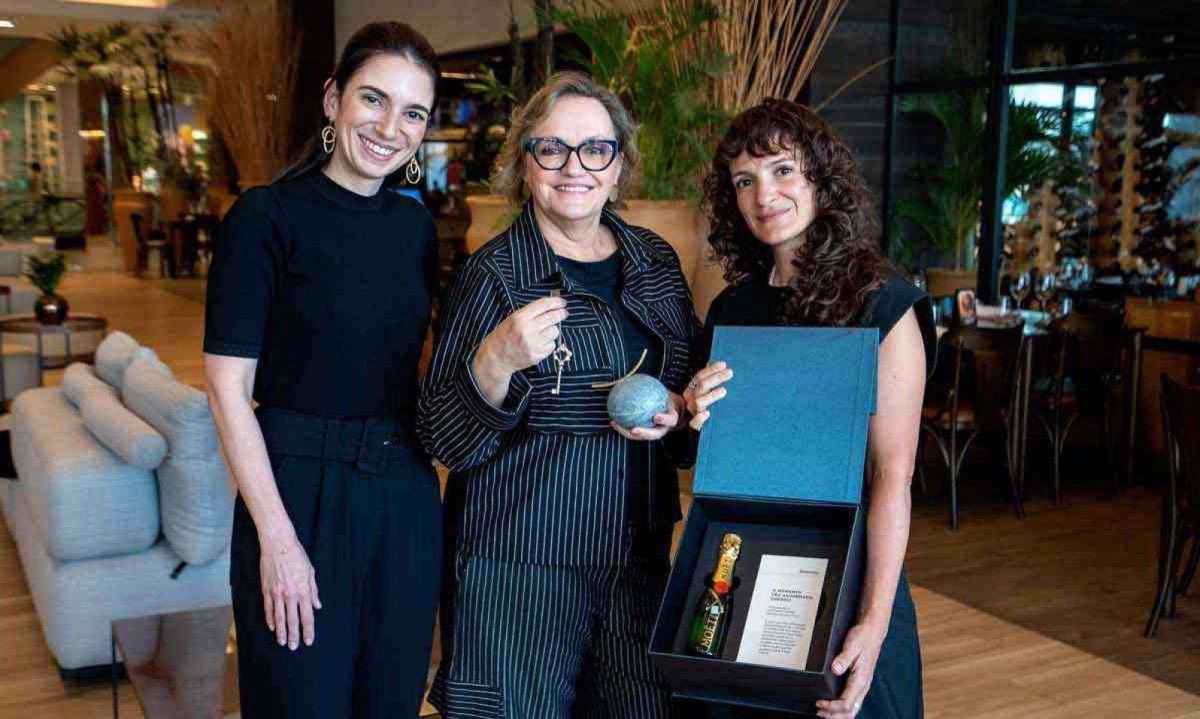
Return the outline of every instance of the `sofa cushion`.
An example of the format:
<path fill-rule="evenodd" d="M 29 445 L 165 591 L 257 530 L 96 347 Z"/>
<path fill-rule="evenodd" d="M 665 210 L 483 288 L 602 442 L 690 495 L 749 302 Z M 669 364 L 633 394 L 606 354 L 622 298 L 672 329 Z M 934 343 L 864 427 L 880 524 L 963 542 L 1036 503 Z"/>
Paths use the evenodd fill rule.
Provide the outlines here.
<path fill-rule="evenodd" d="M 142 357 L 135 360 L 126 368 L 123 385 L 123 398 L 126 406 L 167 438 L 169 449 L 166 459 L 157 471 L 163 532 L 179 557 L 192 564 L 204 564 L 220 556 L 228 545 L 231 535 L 234 493 L 220 451 L 216 430 L 206 396 L 199 390 L 179 382 L 162 372 L 154 360 Z"/>
<path fill-rule="evenodd" d="M 95 350 L 95 375 L 114 387 L 121 389 L 124 371 L 135 358 L 142 357 L 157 359 L 157 355 L 151 349 L 141 346 L 129 335 L 119 331 L 114 331 L 107 336 Z"/>
<path fill-rule="evenodd" d="M 165 437 L 139 417 L 125 407 L 115 395 L 93 390 L 83 401 L 79 409 L 88 430 L 108 448 L 129 464 L 145 470 L 153 470 L 162 464 L 168 449 Z"/>
<path fill-rule="evenodd" d="M 159 533 L 158 499 L 154 474 L 126 463 L 98 441 L 87 429 L 79 413 L 66 399 L 60 388 L 38 388 L 22 393 L 12 404 L 12 447 L 20 488 L 28 505 L 32 523 L 51 556 L 66 561 L 140 552 L 153 545 Z"/>
<path fill-rule="evenodd" d="M 62 390 L 67 399 L 75 406 L 79 408 L 88 392 L 98 392 L 116 398 L 117 390 L 112 386 L 96 376 L 91 366 L 83 363 L 76 362 L 66 368 L 62 382 Z"/>

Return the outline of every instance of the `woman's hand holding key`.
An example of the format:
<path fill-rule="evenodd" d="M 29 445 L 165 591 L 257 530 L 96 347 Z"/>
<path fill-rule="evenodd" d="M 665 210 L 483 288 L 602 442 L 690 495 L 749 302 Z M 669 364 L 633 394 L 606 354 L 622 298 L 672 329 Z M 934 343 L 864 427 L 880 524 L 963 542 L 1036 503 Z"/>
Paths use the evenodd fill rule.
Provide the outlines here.
<path fill-rule="evenodd" d="M 477 383 L 490 404 L 500 408 L 508 391 L 509 381 L 514 373 L 536 364 L 550 355 L 555 351 L 560 333 L 559 325 L 568 315 L 565 298 L 553 296 L 539 299 L 512 313 L 484 338 L 476 352 L 472 368 Z"/>

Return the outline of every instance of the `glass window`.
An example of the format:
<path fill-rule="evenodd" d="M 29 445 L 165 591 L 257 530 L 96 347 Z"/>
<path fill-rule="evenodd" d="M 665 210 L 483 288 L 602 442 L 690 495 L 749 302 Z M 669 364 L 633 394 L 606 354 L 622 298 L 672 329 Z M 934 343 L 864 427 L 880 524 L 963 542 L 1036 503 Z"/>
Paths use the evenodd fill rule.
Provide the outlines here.
<path fill-rule="evenodd" d="M 1055 264 L 1063 234 L 1074 228 L 1076 215 L 1086 203 L 1089 194 L 1085 185 L 1086 167 L 1090 144 L 1090 118 L 1083 122 L 1076 113 L 1081 99 L 1094 101 L 1095 89 L 1082 93 L 1065 84 L 1038 83 L 1011 87 L 1007 151 L 1002 160 L 1006 168 L 1002 220 L 1004 227 L 1004 271 Z M 1086 126 L 1086 132 L 1073 131 Z"/>
<path fill-rule="evenodd" d="M 983 181 L 986 91 L 973 90 L 950 93 L 911 94 L 898 97 L 893 164 L 893 219 L 889 237 L 889 248 L 896 260 L 910 267 L 945 266 L 974 267 L 976 239 L 978 235 Z"/>

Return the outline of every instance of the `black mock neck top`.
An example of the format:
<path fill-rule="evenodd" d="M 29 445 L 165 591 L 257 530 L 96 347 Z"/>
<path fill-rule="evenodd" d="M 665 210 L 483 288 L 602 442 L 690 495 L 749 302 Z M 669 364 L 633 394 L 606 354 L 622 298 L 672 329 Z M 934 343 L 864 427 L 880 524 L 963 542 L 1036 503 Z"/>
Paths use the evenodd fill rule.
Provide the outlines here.
<path fill-rule="evenodd" d="M 346 418 L 389 417 L 411 425 L 416 401 L 417 371 L 436 286 L 437 246 L 433 219 L 420 203 L 384 189 L 369 197 L 349 191 L 318 171 L 304 176 L 245 191 L 228 213 L 217 236 L 208 281 L 204 349 L 206 353 L 259 359 L 253 395 L 258 403 L 321 416 Z"/>

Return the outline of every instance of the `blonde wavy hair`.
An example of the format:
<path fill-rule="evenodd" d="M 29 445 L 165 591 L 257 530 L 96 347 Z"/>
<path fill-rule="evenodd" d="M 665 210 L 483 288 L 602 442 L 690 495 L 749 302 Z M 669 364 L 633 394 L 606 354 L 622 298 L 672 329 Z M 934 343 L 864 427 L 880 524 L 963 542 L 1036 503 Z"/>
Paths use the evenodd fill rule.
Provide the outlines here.
<path fill-rule="evenodd" d="M 528 196 L 524 181 L 526 157 L 525 146 L 535 127 L 549 115 L 557 101 L 565 97 L 584 97 L 597 100 L 605 107 L 614 126 L 619 147 L 619 159 L 622 164 L 617 186 L 617 197 L 612 200 L 618 203 L 622 201 L 638 176 L 641 165 L 641 156 L 635 144 L 636 125 L 618 96 L 583 73 L 569 71 L 556 73 L 521 107 L 514 111 L 510 130 L 497 157 L 491 180 L 493 192 L 504 196 L 514 205 L 522 205 Z"/>

